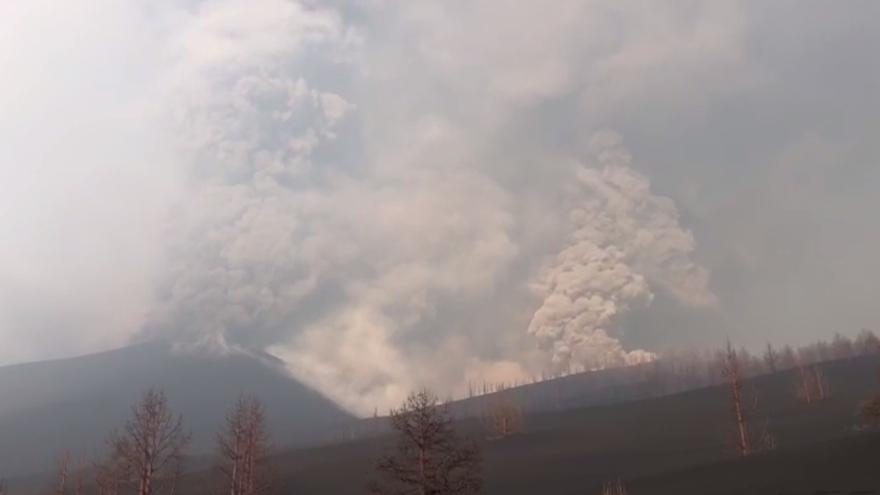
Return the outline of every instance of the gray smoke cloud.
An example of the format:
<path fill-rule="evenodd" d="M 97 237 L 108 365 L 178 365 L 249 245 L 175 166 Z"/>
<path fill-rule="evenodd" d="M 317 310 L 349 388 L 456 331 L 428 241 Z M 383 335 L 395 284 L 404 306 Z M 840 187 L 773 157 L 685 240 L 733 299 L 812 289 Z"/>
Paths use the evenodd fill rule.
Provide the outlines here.
<path fill-rule="evenodd" d="M 530 159 L 559 161 L 555 175 L 537 197 L 520 205 L 491 157 L 500 143 L 479 141 L 502 127 L 501 117 L 516 118 L 516 105 L 562 91 L 559 80 L 538 78 L 535 85 L 503 87 L 482 96 L 485 100 L 476 114 L 459 117 L 436 108 L 424 113 L 414 99 L 430 81 L 408 80 L 396 65 L 387 73 L 369 45 L 370 25 L 350 26 L 337 10 L 281 1 L 264 3 L 227 0 L 199 4 L 168 43 L 167 54 L 172 63 L 163 85 L 189 166 L 190 190 L 170 226 L 166 273 L 144 335 L 222 347 L 237 346 L 266 349 L 287 361 L 292 373 L 353 410 L 363 412 L 396 403 L 413 387 L 427 384 L 449 393 L 459 392 L 467 379 L 521 379 L 552 367 L 587 368 L 625 364 L 651 358 L 645 350 L 626 351 L 614 334 L 617 314 L 650 303 L 652 286 L 661 286 L 682 299 L 710 299 L 706 271 L 689 261 L 694 239 L 680 228 L 670 200 L 652 196 L 645 178 L 633 171 L 619 139 L 608 133 L 594 137 L 589 152 L 592 163 L 573 171 L 561 157 L 545 154 Z M 507 328 L 475 328 L 470 321 L 480 301 L 495 298 L 497 311 L 519 296 L 534 315 Z M 403 8 L 398 41 L 405 43 L 412 23 L 431 21 L 421 14 L 426 5 Z M 547 236 L 533 232 L 524 215 L 535 209 L 557 224 Z M 388 82 L 404 86 L 388 111 L 371 106 Z M 559 264 L 538 275 L 536 266 L 568 237 L 571 243 L 557 257 Z M 438 41 L 427 28 L 427 45 L 417 48 L 437 57 L 430 43 Z M 529 287 L 545 287 L 537 299 L 526 296 Z M 572 196 L 563 202 L 546 201 L 560 194 Z M 575 231 L 566 235 L 565 217 Z M 579 187 L 565 191 L 572 179 Z M 360 153 L 340 154 L 349 147 Z M 471 99 L 472 88 L 460 92 Z"/>
<path fill-rule="evenodd" d="M 652 287 L 660 287 L 685 304 L 701 306 L 715 304 L 716 300 L 709 287 L 707 270 L 692 261 L 691 255 L 695 248 L 693 235 L 680 227 L 678 213 L 672 200 L 651 194 L 649 180 L 631 168 L 631 157 L 622 145 L 621 137 L 608 131 L 595 135 L 590 142 L 591 155 L 587 164 L 579 168 L 572 195 L 569 221 L 573 229 L 569 243 L 545 270 L 535 289 L 544 301 L 532 318 L 528 331 L 553 352 L 552 360 L 560 370 L 569 371 L 635 364 L 653 359 L 654 353 L 639 349 L 627 351 L 608 331 L 615 329 L 619 316 L 634 307 L 649 305 L 653 298 Z"/>
<path fill-rule="evenodd" d="M 12 77 L 1 80 L 0 221 L 8 235 L 0 246 L 0 363 L 95 351 L 142 338 L 167 338 L 188 347 L 262 349 L 284 358 L 293 374 L 356 412 L 393 404 L 412 387 L 428 385 L 442 393 L 462 394 L 466 380 L 510 381 L 546 372 L 638 362 L 677 344 L 717 345 L 726 334 L 745 345 L 817 339 L 832 329 L 873 325 L 877 233 L 864 227 L 877 207 L 876 85 L 878 66 L 864 63 L 876 41 L 876 6 L 861 3 L 844 10 L 823 2 L 656 2 L 559 0 L 550 8 L 538 2 L 211 0 L 182 1 L 74 0 L 67 2 L 20 2 L 1 7 L 0 24 L 15 42 L 0 45 L 0 56 Z"/>
<path fill-rule="evenodd" d="M 491 286 L 498 271 L 511 261 L 517 249 L 508 232 L 513 225 L 506 192 L 479 172 L 463 168 L 449 170 L 421 167 L 389 172 L 387 157 L 375 163 L 355 163 L 349 172 L 322 153 L 332 147 L 357 104 L 304 78 L 301 64 L 315 52 L 330 60 L 328 69 L 349 70 L 359 49 L 358 34 L 346 28 L 334 10 L 308 9 L 293 2 L 279 2 L 270 10 L 266 4 L 227 1 L 202 4 L 170 50 L 180 67 L 168 76 L 167 89 L 191 164 L 192 189 L 171 226 L 167 272 L 159 294 L 160 304 L 149 320 L 145 334 L 208 344 L 268 348 L 287 360 L 295 374 L 351 408 L 364 411 L 396 401 L 419 381 L 419 352 L 402 343 L 435 308 L 436 300 L 446 295 L 477 298 Z M 215 51 L 228 42 L 236 49 Z"/>

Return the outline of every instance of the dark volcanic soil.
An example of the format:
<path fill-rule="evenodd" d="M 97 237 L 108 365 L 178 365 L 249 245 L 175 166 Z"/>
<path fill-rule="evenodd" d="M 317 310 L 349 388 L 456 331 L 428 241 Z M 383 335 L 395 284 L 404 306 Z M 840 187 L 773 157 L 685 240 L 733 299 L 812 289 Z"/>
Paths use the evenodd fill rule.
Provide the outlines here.
<path fill-rule="evenodd" d="M 826 363 L 822 366 L 832 390 L 830 399 L 807 405 L 795 398 L 796 371 L 790 370 L 749 380 L 745 388 L 755 394 L 757 409 L 752 419 L 753 428 L 765 428 L 774 435 L 778 448 L 742 459 L 737 456 L 728 389 L 718 386 L 659 398 L 527 415 L 525 432 L 501 440 L 489 441 L 481 421 L 469 418 L 458 423 L 460 431 L 478 441 L 483 446 L 487 495 L 545 494 L 600 495 L 602 483 L 619 477 L 625 481 L 631 495 L 734 495 L 857 494 L 880 493 L 880 431 L 866 429 L 858 413 L 860 402 L 880 392 L 880 355 Z M 275 486 L 277 494 L 364 494 L 376 458 L 391 446 L 393 439 L 385 434 L 326 446 L 282 452 L 272 459 L 277 471 Z M 199 469 L 191 464 L 195 471 L 182 481 L 178 494 L 218 494 L 215 470 Z M 367 421 L 357 431 L 373 429 Z"/>
<path fill-rule="evenodd" d="M 756 427 L 766 425 L 776 438 L 777 449 L 744 459 L 737 458 L 727 391 L 724 387 L 713 387 L 661 398 L 613 405 L 533 415 L 527 418 L 526 432 L 503 440 L 487 441 L 478 420 L 464 420 L 459 429 L 478 439 L 484 447 L 486 493 L 501 495 L 534 494 L 599 494 L 603 482 L 620 477 L 627 482 L 630 493 L 636 495 L 861 493 L 880 492 L 880 432 L 860 431 L 859 402 L 880 391 L 877 379 L 880 359 L 873 357 L 827 363 L 823 366 L 834 393 L 830 399 L 807 406 L 794 398 L 794 370 L 757 378 L 746 385 L 757 393 Z M 389 438 L 383 437 L 285 453 L 275 459 L 278 470 L 278 487 L 282 493 L 313 494 L 363 494 L 371 472 L 373 460 L 391 444 Z M 190 479 L 204 487 L 210 474 L 202 473 Z"/>

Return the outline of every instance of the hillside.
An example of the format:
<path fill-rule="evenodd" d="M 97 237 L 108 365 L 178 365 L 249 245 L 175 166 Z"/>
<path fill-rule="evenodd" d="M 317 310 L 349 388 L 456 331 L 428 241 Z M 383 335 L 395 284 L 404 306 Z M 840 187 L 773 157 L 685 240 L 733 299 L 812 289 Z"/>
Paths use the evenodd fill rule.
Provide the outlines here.
<path fill-rule="evenodd" d="M 745 382 L 758 401 L 752 423 L 773 433 L 778 448 L 743 460 L 737 458 L 727 389 L 720 385 L 657 398 L 625 400 L 621 395 L 606 405 L 576 408 L 577 390 L 570 379 L 563 407 L 538 408 L 526 415 L 526 431 L 502 440 L 489 441 L 480 418 L 464 416 L 457 422 L 460 430 L 483 445 L 487 494 L 598 494 L 603 482 L 619 477 L 627 481 L 631 494 L 659 495 L 706 494 L 731 495 L 748 494 L 813 493 L 817 490 L 880 490 L 880 473 L 875 462 L 880 454 L 880 432 L 864 431 L 857 412 L 860 401 L 879 392 L 880 356 L 865 356 L 820 364 L 833 393 L 829 399 L 809 404 L 802 403 L 795 395 L 796 369 L 760 376 Z M 266 402 L 278 448 L 272 460 L 277 474 L 275 482 L 280 493 L 315 494 L 361 494 L 372 474 L 374 461 L 394 440 L 384 432 L 384 418 L 356 421 L 336 411 L 333 420 L 303 414 L 328 405 L 320 401 L 303 408 L 301 388 L 281 375 L 284 382 L 275 383 L 257 370 L 272 370 L 272 366 L 246 356 L 217 358 L 213 370 L 178 375 L 186 365 L 166 349 L 151 347 L 130 349 L 88 358 L 109 365 L 118 358 L 158 356 L 166 362 L 168 375 L 154 374 L 154 378 L 186 377 L 166 384 L 173 403 L 189 417 L 205 417 L 204 424 L 196 425 L 203 442 L 212 438 L 210 425 L 220 420 L 211 405 L 233 398 L 218 390 L 263 382 L 260 395 Z M 191 471 L 182 482 L 179 493 L 202 493 L 218 481 L 209 459 L 202 457 L 190 463 Z M 46 475 L 10 480 L 15 493 L 30 493 L 50 482 Z M 302 448 L 288 448 L 297 441 L 340 439 L 340 430 L 353 436 L 347 441 Z M 203 379 L 207 376 L 221 376 L 240 367 L 253 373 L 247 381 L 241 375 L 218 381 Z M 199 389 L 199 409 L 181 393 Z M 284 401 L 269 393 L 275 385 L 289 392 Z M 460 414 L 476 409 L 472 401 L 455 406 Z M 583 401 L 593 401 L 594 386 L 583 388 Z M 551 381 L 529 386 L 553 389 L 559 385 Z M 128 363 L 123 369 L 145 370 L 145 364 Z M 35 436 L 45 443 L 59 430 Z M 547 397 L 547 391 L 531 390 L 530 397 Z M 306 424 L 321 425 L 325 428 L 306 432 Z M 29 400 L 37 401 L 39 387 L 33 390 Z M 285 404 L 287 413 L 279 414 L 277 409 Z"/>
<path fill-rule="evenodd" d="M 91 460 L 98 455 L 110 430 L 122 426 L 132 405 L 148 387 L 160 387 L 167 393 L 172 408 L 183 415 L 186 427 L 193 432 L 193 453 L 208 452 L 214 445 L 215 433 L 221 424 L 227 407 L 242 393 L 255 394 L 265 403 L 273 438 L 279 447 L 300 446 L 326 440 L 335 434 L 336 425 L 351 420 L 350 416 L 324 397 L 287 376 L 274 358 L 240 353 L 236 354 L 178 353 L 165 344 L 151 343 L 76 358 L 0 367 L 0 464 L 4 476 L 11 477 L 49 469 L 62 452 L 69 449 L 75 456 Z"/>
<path fill-rule="evenodd" d="M 487 494 L 596 494 L 604 481 L 618 477 L 628 481 L 632 494 L 776 494 L 821 489 L 880 489 L 880 434 L 856 432 L 860 420 L 855 413 L 861 400 L 880 390 L 877 380 L 880 357 L 863 357 L 822 364 L 833 391 L 832 398 L 807 406 L 796 399 L 794 392 L 795 370 L 759 377 L 746 384 L 758 393 L 757 423 L 766 423 L 776 438 L 778 449 L 742 461 L 736 457 L 726 388 L 711 387 L 665 397 L 610 405 L 529 415 L 524 433 L 499 441 L 486 441 L 481 423 L 473 418 L 460 422 L 460 427 L 484 445 Z M 373 460 L 389 446 L 390 438 L 376 437 L 342 444 L 285 452 L 274 459 L 279 471 L 279 488 L 285 493 L 312 494 L 361 494 L 372 471 Z M 190 475 L 190 489 L 213 478 L 209 471 Z"/>

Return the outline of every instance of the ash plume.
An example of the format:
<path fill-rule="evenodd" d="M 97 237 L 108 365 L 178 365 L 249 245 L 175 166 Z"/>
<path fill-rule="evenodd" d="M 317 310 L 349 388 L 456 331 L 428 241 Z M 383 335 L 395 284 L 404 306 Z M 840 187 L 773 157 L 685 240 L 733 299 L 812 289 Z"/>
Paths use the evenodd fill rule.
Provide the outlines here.
<path fill-rule="evenodd" d="M 434 374 L 424 363 L 423 323 L 437 314 L 439 301 L 452 297 L 480 298 L 518 251 L 510 235 L 514 220 L 510 212 L 508 193 L 479 171 L 461 168 L 447 169 L 431 164 L 388 172 L 394 162 L 384 153 L 381 160 L 335 163 L 326 155 L 340 139 L 352 139 L 350 133 L 341 135 L 357 105 L 305 78 L 301 62 L 318 52 L 327 59 L 323 71 L 352 71 L 359 40 L 333 11 L 308 9 L 283 1 L 272 15 L 248 2 L 206 2 L 169 51 L 180 65 L 168 75 L 167 87 L 185 153 L 191 162 L 189 199 L 180 205 L 169 228 L 166 273 L 159 291 L 159 303 L 142 334 L 211 345 L 267 349 L 285 360 L 294 374 L 351 409 L 363 412 L 395 402 Z M 250 47 L 245 56 L 238 51 L 216 53 L 208 48 L 226 43 L 234 35 L 236 46 Z M 446 334 L 438 337 L 447 346 Z"/>
<path fill-rule="evenodd" d="M 631 158 L 618 135 L 605 131 L 597 134 L 590 141 L 588 163 L 578 168 L 576 181 L 570 193 L 568 220 L 573 230 L 566 246 L 544 270 L 534 289 L 544 301 L 530 322 L 528 332 L 552 353 L 553 366 L 564 371 L 602 368 L 637 363 L 653 359 L 653 353 L 640 349 L 626 351 L 614 334 L 619 316 L 632 308 L 650 305 L 654 295 L 651 287 L 660 287 L 682 302 L 693 305 L 713 305 L 715 300 L 708 286 L 708 272 L 690 259 L 694 246 L 693 235 L 680 227 L 676 208 L 670 199 L 652 195 L 648 179 L 631 168 Z"/>
<path fill-rule="evenodd" d="M 8 2 L 0 26 L 12 42 L 0 45 L 5 77 L 1 80 L 0 221 L 6 234 L 0 249 L 0 365 L 96 352 L 155 337 L 172 341 L 176 350 L 270 351 L 285 361 L 292 375 L 352 410 L 369 414 L 397 402 L 419 385 L 461 397 L 468 382 L 512 382 L 551 371 L 601 367 L 637 361 L 679 346 L 713 347 L 726 335 L 747 348 L 775 342 L 822 338 L 829 328 L 875 327 L 877 277 L 871 268 L 880 239 L 869 226 L 877 209 L 876 83 L 879 65 L 866 63 L 877 43 L 875 6 L 810 2 L 799 16 L 765 2 L 626 2 L 607 0 L 555 0 L 551 9 L 541 2 L 398 0 L 67 0 L 63 2 Z M 630 158 L 620 138 L 599 129 L 620 131 L 635 159 Z"/>
<path fill-rule="evenodd" d="M 617 317 L 630 308 L 648 305 L 657 287 L 686 302 L 700 304 L 708 292 L 705 271 L 690 260 L 694 240 L 680 227 L 672 201 L 651 195 L 646 178 L 633 171 L 619 139 L 605 132 L 593 140 L 590 163 L 576 171 L 573 191 L 567 150 L 561 155 L 523 144 L 524 164 L 498 162 L 504 144 L 479 138 L 500 132 L 521 106 L 570 89 L 549 79 L 547 88 L 514 85 L 487 96 L 460 116 L 421 100 L 432 83 L 404 65 L 384 66 L 382 35 L 418 52 L 433 45 L 411 42 L 412 11 L 377 6 L 385 31 L 352 26 L 338 10 L 282 0 L 203 2 L 182 13 L 164 53 L 170 68 L 163 78 L 163 99 L 176 130 L 189 177 L 187 198 L 178 205 L 168 229 L 165 270 L 155 306 L 141 335 L 212 347 L 267 350 L 285 361 L 292 374 L 354 412 L 366 413 L 395 403 L 416 387 L 427 385 L 445 393 L 461 393 L 467 378 L 510 381 L 541 373 L 548 367 L 595 368 L 651 359 L 650 351 L 625 350 L 617 338 Z M 547 179 L 525 195 L 508 177 L 528 176 L 535 163 L 547 171 Z M 534 281 L 535 263 L 560 247 L 566 242 L 553 263 Z M 457 97 L 471 102 L 476 96 L 469 85 Z M 563 193 L 565 204 L 551 200 Z"/>

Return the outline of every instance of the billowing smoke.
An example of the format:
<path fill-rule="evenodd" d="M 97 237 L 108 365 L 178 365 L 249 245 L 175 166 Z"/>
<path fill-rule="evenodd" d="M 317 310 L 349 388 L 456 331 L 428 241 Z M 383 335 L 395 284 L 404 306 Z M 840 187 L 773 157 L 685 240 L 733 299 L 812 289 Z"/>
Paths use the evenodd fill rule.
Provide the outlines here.
<path fill-rule="evenodd" d="M 240 342 L 239 333 L 264 339 L 253 344 L 271 344 L 274 335 L 285 333 L 286 318 L 300 300 L 312 292 L 324 266 L 312 257 L 333 255 L 310 228 L 330 198 L 308 188 L 314 169 L 312 155 L 319 146 L 335 138 L 335 129 L 352 107 L 340 95 L 312 87 L 300 76 L 302 69 L 295 64 L 317 46 L 333 52 L 350 41 L 334 12 L 307 10 L 297 3 L 280 0 L 265 2 L 214 1 L 197 4 L 195 12 L 180 11 L 172 18 L 183 17 L 182 27 L 170 41 L 166 56 L 172 60 L 164 89 L 172 118 L 180 137 L 181 153 L 187 157 L 191 182 L 188 199 L 175 210 L 169 230 L 166 276 L 159 292 L 160 305 L 149 320 L 146 332 L 171 335 L 176 339 L 219 342 Z"/>
<path fill-rule="evenodd" d="M 297 3 L 278 1 L 275 10 L 254 2 L 205 2 L 169 51 L 180 63 L 169 76 L 167 90 L 191 166 L 191 197 L 178 208 L 169 233 L 168 270 L 159 294 L 161 304 L 152 315 L 145 333 L 216 346 L 267 348 L 287 360 L 295 374 L 351 408 L 366 411 L 398 401 L 408 390 L 429 380 L 442 387 L 449 381 L 421 360 L 429 354 L 424 337 L 412 334 L 438 311 L 436 306 L 443 298 L 480 298 L 518 251 L 508 232 L 514 226 L 507 193 L 480 172 L 460 167 L 443 169 L 426 164 L 390 173 L 387 154 L 377 161 L 333 155 L 338 140 L 353 138 L 339 135 L 357 106 L 336 93 L 304 79 L 307 71 L 353 71 L 350 56 L 358 51 L 358 34 L 344 28 L 334 12 L 301 8 Z M 317 52 L 328 59 L 312 62 L 308 70 L 301 65 Z M 427 122 L 427 139 L 444 130 Z M 440 345 L 452 345 L 447 333 L 434 336 Z M 236 50 L 215 50 L 231 42 Z"/>
<path fill-rule="evenodd" d="M 169 224 L 165 275 L 143 334 L 199 345 L 266 349 L 285 360 L 293 374 L 354 411 L 367 412 L 396 403 L 412 388 L 426 384 L 444 393 L 460 392 L 466 379 L 513 380 L 556 368 L 595 368 L 651 359 L 649 351 L 626 351 L 616 337 L 618 316 L 628 309 L 649 304 L 656 286 L 689 303 L 705 303 L 707 274 L 690 260 L 694 240 L 680 228 L 672 201 L 651 195 L 646 179 L 631 169 L 628 156 L 615 136 L 601 133 L 591 144 L 588 164 L 575 172 L 568 167 L 574 152 L 552 153 L 522 145 L 523 163 L 504 164 L 511 150 L 488 138 L 516 115 L 518 106 L 566 89 L 555 82 L 544 91 L 531 85 L 506 87 L 459 114 L 444 111 L 443 102 L 422 103 L 430 83 L 403 65 L 385 67 L 369 43 L 383 44 L 380 33 L 350 26 L 339 11 L 283 0 L 212 0 L 167 15 L 169 72 L 163 78 L 162 95 L 188 167 L 189 191 Z M 408 43 L 409 25 L 425 18 L 402 15 L 390 28 L 400 46 L 423 50 L 431 44 Z M 518 179 L 536 167 L 548 173 L 533 189 Z M 560 249 L 557 259 L 541 272 L 539 262 Z M 462 89 L 461 101 L 475 101 L 472 87 Z"/>
<path fill-rule="evenodd" d="M 608 131 L 597 134 L 591 141 L 589 162 L 579 169 L 570 200 L 569 221 L 573 230 L 568 244 L 545 270 L 535 290 L 544 300 L 529 324 L 529 332 L 551 351 L 555 366 L 563 370 L 592 369 L 638 363 L 652 359 L 653 354 L 641 349 L 626 351 L 613 333 L 618 317 L 629 309 L 650 304 L 654 296 L 652 286 L 659 286 L 684 303 L 697 305 L 712 304 L 714 299 L 708 287 L 708 273 L 689 258 L 695 248 L 692 235 L 680 227 L 676 208 L 669 199 L 652 195 L 648 179 L 629 167 L 631 159 L 618 136 Z"/>
<path fill-rule="evenodd" d="M 877 203 L 876 103 L 877 64 L 869 64 L 879 31 L 873 28 L 875 2 L 842 10 L 833 2 L 811 2 L 798 17 L 768 2 L 640 2 L 593 0 L 515 1 L 491 0 L 69 0 L 0 2 L 4 77 L 0 83 L 0 222 L 6 235 L 0 245 L 0 365 L 105 350 L 139 338 L 161 337 L 188 347 L 267 349 L 286 360 L 292 374 L 357 412 L 393 404 L 411 387 L 427 384 L 443 395 L 463 392 L 465 381 L 510 381 L 549 371 L 599 367 L 649 359 L 652 353 L 683 345 L 713 346 L 726 334 L 744 346 L 822 338 L 828 328 L 870 328 L 876 320 L 874 261 L 880 239 L 870 226 Z M 724 304 L 706 310 L 716 301 L 701 263 L 712 268 L 712 287 Z M 599 129 L 620 130 L 634 156 L 630 158 L 620 138 Z"/>

